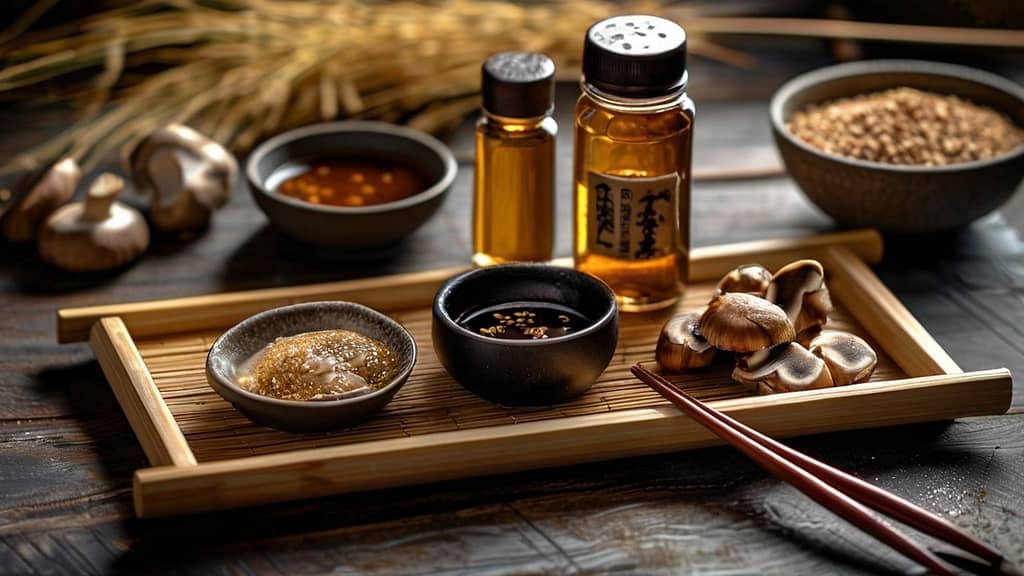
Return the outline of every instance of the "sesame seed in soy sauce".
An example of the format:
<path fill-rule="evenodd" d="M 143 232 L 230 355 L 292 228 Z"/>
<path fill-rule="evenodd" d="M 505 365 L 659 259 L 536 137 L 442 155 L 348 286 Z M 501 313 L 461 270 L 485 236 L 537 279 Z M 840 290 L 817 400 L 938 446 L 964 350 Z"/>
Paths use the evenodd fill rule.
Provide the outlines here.
<path fill-rule="evenodd" d="M 499 339 L 516 340 L 537 340 L 555 338 L 568 335 L 580 330 L 590 324 L 589 320 L 577 311 L 558 304 L 542 302 L 512 302 L 487 307 L 473 311 L 458 321 L 461 326 L 477 334 Z"/>

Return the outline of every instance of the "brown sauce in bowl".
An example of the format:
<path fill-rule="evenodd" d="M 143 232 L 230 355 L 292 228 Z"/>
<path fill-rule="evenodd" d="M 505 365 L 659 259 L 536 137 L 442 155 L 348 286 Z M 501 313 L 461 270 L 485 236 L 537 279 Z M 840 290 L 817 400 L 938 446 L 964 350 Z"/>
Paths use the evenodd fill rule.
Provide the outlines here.
<path fill-rule="evenodd" d="M 339 160 L 318 160 L 290 168 L 291 175 L 281 181 L 275 190 L 280 194 L 314 204 L 349 207 L 369 206 L 398 201 L 425 190 L 425 182 L 421 175 L 408 166 L 381 159 L 350 158 Z"/>

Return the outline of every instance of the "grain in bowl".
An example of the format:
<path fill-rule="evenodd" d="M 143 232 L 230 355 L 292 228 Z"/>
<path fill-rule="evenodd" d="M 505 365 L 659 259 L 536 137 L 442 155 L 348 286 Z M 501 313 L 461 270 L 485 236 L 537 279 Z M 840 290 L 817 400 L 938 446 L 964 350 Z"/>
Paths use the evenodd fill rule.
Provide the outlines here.
<path fill-rule="evenodd" d="M 793 114 L 786 126 L 793 135 L 817 149 L 827 153 L 863 160 L 892 164 L 938 166 L 991 159 L 1012 152 L 1024 143 L 1024 132 L 1005 115 L 995 110 L 952 95 L 945 95 L 904 87 L 838 99 L 810 106 Z"/>

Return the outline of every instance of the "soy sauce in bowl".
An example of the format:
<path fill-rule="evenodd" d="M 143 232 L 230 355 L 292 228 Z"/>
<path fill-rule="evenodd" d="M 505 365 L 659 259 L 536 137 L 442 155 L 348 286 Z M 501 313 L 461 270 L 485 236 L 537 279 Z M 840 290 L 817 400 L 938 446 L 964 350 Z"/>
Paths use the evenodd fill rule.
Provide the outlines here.
<path fill-rule="evenodd" d="M 460 325 L 475 333 L 499 339 L 514 340 L 538 340 L 564 336 L 589 325 L 590 321 L 578 311 L 563 305 L 545 302 L 513 302 L 486 307 L 472 312 L 457 321 Z"/>

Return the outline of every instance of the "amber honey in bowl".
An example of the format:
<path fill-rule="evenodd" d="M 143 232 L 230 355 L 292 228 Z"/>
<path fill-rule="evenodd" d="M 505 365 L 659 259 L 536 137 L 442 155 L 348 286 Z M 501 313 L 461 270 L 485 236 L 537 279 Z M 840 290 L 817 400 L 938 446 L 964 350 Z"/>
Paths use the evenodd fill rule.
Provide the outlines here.
<path fill-rule="evenodd" d="M 279 194 L 317 205 L 348 207 L 372 206 L 397 201 L 414 195 L 424 190 L 427 183 L 417 171 L 406 165 L 379 158 L 347 158 L 343 159 L 323 159 L 291 163 L 278 170 L 273 188 Z"/>

